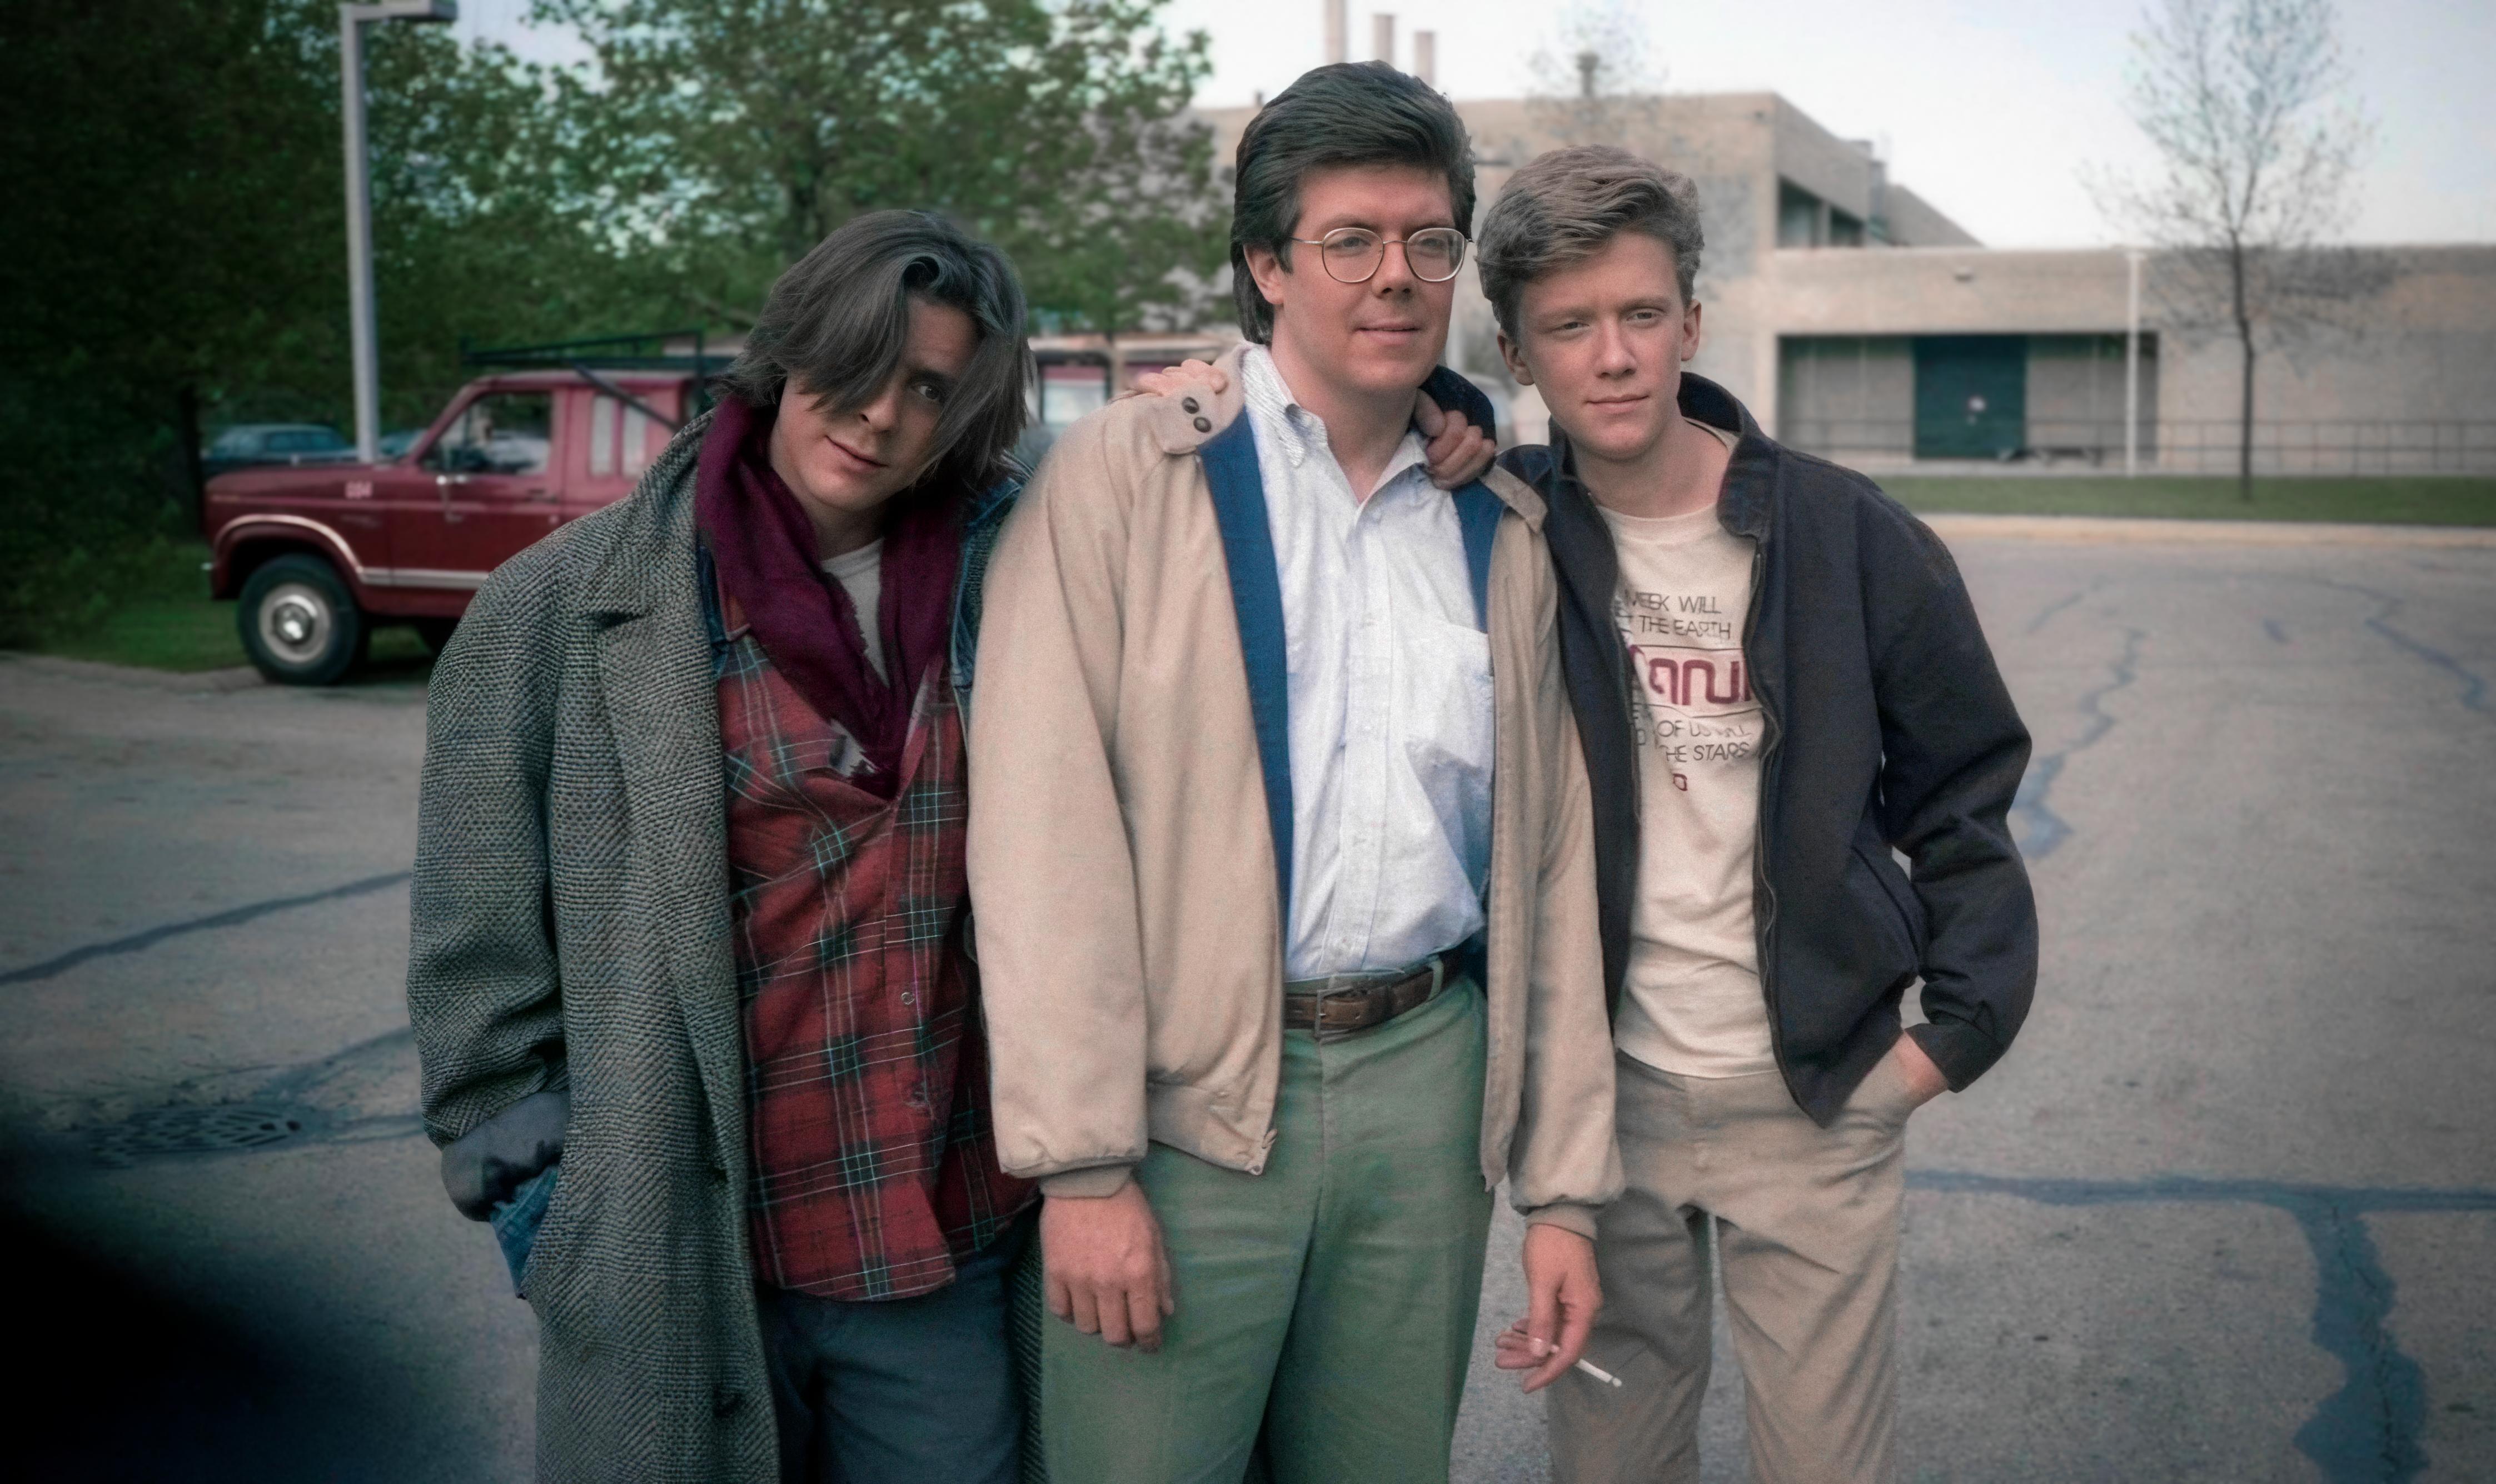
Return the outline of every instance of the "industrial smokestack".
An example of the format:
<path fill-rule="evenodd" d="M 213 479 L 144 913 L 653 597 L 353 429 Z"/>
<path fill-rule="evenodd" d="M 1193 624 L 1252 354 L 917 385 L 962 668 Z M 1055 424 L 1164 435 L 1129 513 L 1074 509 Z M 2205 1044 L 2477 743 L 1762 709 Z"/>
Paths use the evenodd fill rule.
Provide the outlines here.
<path fill-rule="evenodd" d="M 1413 74 L 1426 84 L 1435 87 L 1435 31 L 1418 30 L 1412 35 L 1413 58 Z"/>
<path fill-rule="evenodd" d="M 1323 0 L 1326 24 L 1326 59 L 1329 64 L 1348 61 L 1349 35 L 1348 0 Z"/>
<path fill-rule="evenodd" d="M 1381 13 L 1373 16 L 1374 38 L 1374 48 L 1377 59 L 1392 67 L 1395 61 L 1395 18 L 1392 14 Z"/>

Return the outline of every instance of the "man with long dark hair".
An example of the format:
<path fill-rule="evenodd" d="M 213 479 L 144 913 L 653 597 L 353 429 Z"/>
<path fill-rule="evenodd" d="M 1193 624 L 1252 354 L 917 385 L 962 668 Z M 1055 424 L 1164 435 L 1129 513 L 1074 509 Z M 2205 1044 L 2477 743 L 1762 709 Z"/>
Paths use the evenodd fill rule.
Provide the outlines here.
<path fill-rule="evenodd" d="M 1067 431 L 1011 520 L 986 586 L 970 852 L 1005 1169 L 1042 1182 L 1045 1291 L 1041 1405 L 1050 1475 L 1069 1484 L 1237 1484 L 1260 1436 L 1279 1481 L 1444 1481 L 1481 1289 L 1492 1187 L 1504 1178 L 1526 1217 L 1527 1330 L 1544 1347 L 1536 1387 L 1574 1363 L 1595 1310 L 1594 1213 L 1619 1188 L 1584 779 L 1551 633 L 1555 588 L 1535 495 L 1503 472 L 1450 493 L 1431 488 L 1410 421 L 1443 345 L 1474 200 L 1471 147 L 1451 105 L 1417 79 L 1370 64 L 1310 72 L 1252 121 L 1237 151 L 1232 273 L 1247 345 L 1224 358 L 1221 390 L 1110 406 Z"/>
<path fill-rule="evenodd" d="M 538 1471 L 545 1480 L 1003 1482 L 1014 1476 L 1020 1417 L 1004 1337 L 1006 1276 L 1027 1237 L 1033 1186 L 998 1169 L 968 921 L 964 721 L 980 574 L 1014 488 L 1009 476 L 1030 371 L 1021 291 L 1004 256 L 933 215 L 881 211 L 846 224 L 777 280 L 717 411 L 687 426 L 626 501 L 584 519 L 499 568 L 478 596 L 431 679 L 409 981 L 426 1122 L 460 1208 L 492 1220 L 541 1325 Z"/>

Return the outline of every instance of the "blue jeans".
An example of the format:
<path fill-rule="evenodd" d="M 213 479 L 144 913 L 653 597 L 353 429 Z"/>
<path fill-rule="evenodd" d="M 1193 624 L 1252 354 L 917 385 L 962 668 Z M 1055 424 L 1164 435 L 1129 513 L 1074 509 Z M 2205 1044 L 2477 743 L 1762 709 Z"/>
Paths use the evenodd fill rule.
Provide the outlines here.
<path fill-rule="evenodd" d="M 779 1435 L 782 1479 L 788 1484 L 1016 1484 L 1023 1406 L 1009 1354 L 1007 1315 L 1011 1276 L 1037 1221 L 1028 1214 L 957 1267 L 955 1281 L 941 1289 L 905 1299 L 850 1302 L 766 1287 L 758 1290 L 758 1305 Z"/>
<path fill-rule="evenodd" d="M 511 1199 L 494 1204 L 487 1217 L 512 1275 L 515 1293 L 525 1297 L 524 1276 L 538 1231 L 542 1224 L 559 1180 L 560 1162 L 549 1166 L 517 1187 Z"/>

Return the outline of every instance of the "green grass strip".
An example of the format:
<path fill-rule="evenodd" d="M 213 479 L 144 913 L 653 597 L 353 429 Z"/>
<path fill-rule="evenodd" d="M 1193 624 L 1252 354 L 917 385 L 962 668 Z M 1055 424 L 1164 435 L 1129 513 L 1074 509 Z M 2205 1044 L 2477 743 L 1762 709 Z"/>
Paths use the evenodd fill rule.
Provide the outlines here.
<path fill-rule="evenodd" d="M 2240 499 L 2236 481 L 2227 478 L 2162 476 L 1958 476 L 1898 475 L 1879 479 L 1888 492 L 1918 512 L 2076 516 L 2131 518 L 2461 525 L 2496 525 L 2496 479 L 2454 477 L 2291 478 L 2256 479 L 2251 502 Z"/>

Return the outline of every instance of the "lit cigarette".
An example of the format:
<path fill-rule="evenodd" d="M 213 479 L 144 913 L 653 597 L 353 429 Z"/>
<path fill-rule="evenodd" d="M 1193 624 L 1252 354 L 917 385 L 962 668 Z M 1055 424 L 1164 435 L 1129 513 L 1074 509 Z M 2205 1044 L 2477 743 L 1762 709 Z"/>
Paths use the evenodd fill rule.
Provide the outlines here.
<path fill-rule="evenodd" d="M 1600 1382 L 1615 1388 L 1624 1388 L 1624 1381 L 1585 1359 L 1581 1358 L 1574 1362 L 1574 1368 Z M 1527 1335 L 1522 1335 L 1521 1329 L 1510 1333 L 1517 1335 L 1528 1342 L 1536 1355 L 1541 1356 L 1556 1353 L 1558 1346 L 1550 1342 Z M 1503 1336 L 1503 1342 L 1509 1337 Z"/>

